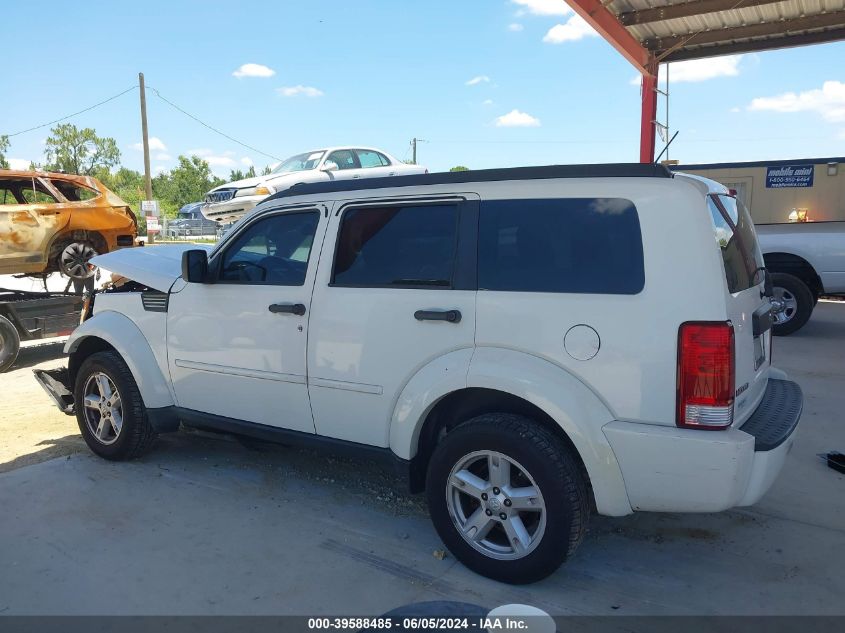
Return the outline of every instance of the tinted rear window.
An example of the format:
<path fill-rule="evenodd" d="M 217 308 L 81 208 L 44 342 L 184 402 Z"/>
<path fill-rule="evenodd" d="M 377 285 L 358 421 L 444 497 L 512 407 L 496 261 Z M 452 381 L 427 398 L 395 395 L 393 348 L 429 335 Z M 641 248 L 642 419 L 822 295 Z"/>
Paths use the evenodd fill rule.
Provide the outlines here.
<path fill-rule="evenodd" d="M 721 252 L 728 289 L 731 294 L 749 289 L 762 281 L 762 268 L 764 263 L 749 212 L 742 202 L 733 197 L 725 195 L 710 195 L 707 199 L 714 227 L 715 238 Z"/>
<path fill-rule="evenodd" d="M 569 199 L 496 200 L 483 202 L 481 206 L 479 241 L 479 288 L 485 290 L 572 293 L 618 294 L 638 294 L 644 287 L 644 270 L 641 232 L 637 211 L 631 201 L 618 198 L 573 198 Z"/>

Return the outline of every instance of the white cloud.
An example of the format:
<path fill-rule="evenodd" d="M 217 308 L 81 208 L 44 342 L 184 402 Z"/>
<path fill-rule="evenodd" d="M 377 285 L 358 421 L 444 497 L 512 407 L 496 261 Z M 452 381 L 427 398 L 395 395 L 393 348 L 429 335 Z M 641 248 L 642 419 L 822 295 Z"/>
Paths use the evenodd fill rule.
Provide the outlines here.
<path fill-rule="evenodd" d="M 245 165 L 243 166 L 249 167 L 253 165 L 254 164 L 252 160 L 248 157 L 242 157 L 240 160 L 241 164 Z"/>
<path fill-rule="evenodd" d="M 485 75 L 478 75 L 465 82 L 465 85 L 470 86 L 477 85 L 483 83 L 490 83 L 490 78 Z"/>
<path fill-rule="evenodd" d="M 224 152 L 221 154 L 215 154 L 210 148 L 197 148 L 186 151 L 188 156 L 195 155 L 206 161 L 210 167 L 233 167 L 237 165 L 236 161 L 232 157 L 235 152 L 229 151 Z"/>
<path fill-rule="evenodd" d="M 549 30 L 542 40 L 547 43 L 558 44 L 569 41 L 576 41 L 588 37 L 598 36 L 598 34 L 585 20 L 578 15 L 573 15 L 565 23 L 556 25 Z"/>
<path fill-rule="evenodd" d="M 157 137 L 149 137 L 148 142 L 150 151 L 159 151 L 163 152 L 167 150 L 166 145 Z M 132 145 L 131 147 L 136 150 L 143 151 L 143 143 L 139 142 Z"/>
<path fill-rule="evenodd" d="M 487 99 L 482 102 L 482 105 L 487 106 L 493 105 L 494 103 L 495 102 L 491 99 Z"/>
<path fill-rule="evenodd" d="M 156 165 L 153 170 L 153 172 L 157 174 L 160 173 L 167 171 L 167 167 L 164 165 Z"/>
<path fill-rule="evenodd" d="M 737 113 L 741 112 L 741 108 L 737 107 L 732 107 L 730 110 L 731 113 Z"/>
<path fill-rule="evenodd" d="M 518 32 L 523 31 L 524 27 L 522 24 L 518 23 L 512 23 L 507 26 L 509 31 L 514 32 Z"/>
<path fill-rule="evenodd" d="M 155 160 L 164 161 L 168 161 L 172 160 L 172 156 L 166 153 L 160 153 L 155 156 Z"/>
<path fill-rule="evenodd" d="M 753 99 L 747 110 L 753 111 L 771 111 L 784 113 L 805 112 L 815 112 L 821 115 L 826 121 L 835 122 L 845 122 L 845 83 L 834 80 L 824 82 L 820 89 L 814 89 L 798 93 L 789 92 L 771 97 L 762 97 Z"/>
<path fill-rule="evenodd" d="M 740 63 L 745 55 L 731 55 L 721 57 L 675 62 L 671 63 L 669 71 L 670 83 L 689 82 L 699 82 L 721 77 L 736 76 L 740 74 Z M 666 66 L 661 64 L 658 81 L 664 82 L 666 78 Z M 641 76 L 637 75 L 631 79 L 630 84 L 639 86 L 641 82 Z"/>
<path fill-rule="evenodd" d="M 515 109 L 510 112 L 496 118 L 495 123 L 496 127 L 536 127 L 540 126 L 540 120 L 524 112 Z"/>
<path fill-rule="evenodd" d="M 10 169 L 15 170 L 28 170 L 31 161 L 26 159 L 14 158 L 8 158 L 7 160 Z"/>
<path fill-rule="evenodd" d="M 275 71 L 267 66 L 261 64 L 251 63 L 247 63 L 242 65 L 231 74 L 236 78 L 251 77 L 256 77 L 267 78 L 275 75 Z"/>
<path fill-rule="evenodd" d="M 511 0 L 512 3 L 521 7 L 517 14 L 522 16 L 526 13 L 549 16 L 552 15 L 562 16 L 567 15 L 573 11 L 564 0 Z"/>
<path fill-rule="evenodd" d="M 670 64 L 669 77 L 671 83 L 684 82 L 698 82 L 720 77 L 736 76 L 740 74 L 739 65 L 743 55 L 730 55 L 721 57 L 684 61 Z M 665 74 L 665 66 L 661 66 L 661 80 Z"/>
<path fill-rule="evenodd" d="M 277 92 L 281 95 L 287 97 L 305 96 L 308 97 L 318 97 L 323 96 L 323 92 L 315 87 L 299 85 L 294 86 L 277 88 Z"/>

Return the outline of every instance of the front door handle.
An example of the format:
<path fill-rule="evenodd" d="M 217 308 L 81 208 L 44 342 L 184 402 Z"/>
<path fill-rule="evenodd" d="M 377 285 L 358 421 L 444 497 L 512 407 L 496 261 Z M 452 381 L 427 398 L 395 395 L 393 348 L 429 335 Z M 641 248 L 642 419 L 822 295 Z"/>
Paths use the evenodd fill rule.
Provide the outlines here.
<path fill-rule="evenodd" d="M 269 305 L 269 311 L 272 313 L 293 314 L 299 316 L 305 315 L 306 309 L 303 303 L 278 303 Z"/>
<path fill-rule="evenodd" d="M 460 310 L 419 310 L 414 313 L 414 318 L 420 321 L 429 320 L 446 321 L 452 323 L 457 323 L 461 321 L 462 316 Z"/>

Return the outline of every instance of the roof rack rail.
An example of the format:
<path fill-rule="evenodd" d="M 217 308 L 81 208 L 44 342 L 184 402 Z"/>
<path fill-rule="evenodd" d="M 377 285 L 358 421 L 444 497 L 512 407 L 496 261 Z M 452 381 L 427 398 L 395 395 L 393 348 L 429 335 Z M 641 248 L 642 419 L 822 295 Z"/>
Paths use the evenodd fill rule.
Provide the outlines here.
<path fill-rule="evenodd" d="M 309 183 L 301 183 L 268 197 L 265 201 L 294 196 L 386 188 L 446 184 L 523 180 L 570 178 L 597 178 L 620 177 L 653 178 L 673 178 L 673 173 L 663 165 L 646 163 L 611 163 L 606 164 L 553 165 L 547 166 L 505 168 L 422 174 Z"/>

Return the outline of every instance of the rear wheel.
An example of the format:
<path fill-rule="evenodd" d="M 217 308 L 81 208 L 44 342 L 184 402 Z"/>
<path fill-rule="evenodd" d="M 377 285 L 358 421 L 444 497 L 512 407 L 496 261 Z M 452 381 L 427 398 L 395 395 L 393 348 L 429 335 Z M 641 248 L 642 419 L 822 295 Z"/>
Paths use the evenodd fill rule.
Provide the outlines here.
<path fill-rule="evenodd" d="M 13 365 L 18 355 L 20 343 L 19 335 L 16 328 L 9 320 L 0 315 L 0 373 L 5 371 Z"/>
<path fill-rule="evenodd" d="M 90 242 L 84 241 L 75 241 L 68 244 L 61 250 L 58 260 L 58 268 L 62 274 L 72 279 L 83 280 L 88 278 L 94 275 L 94 267 L 89 264 L 89 260 L 99 254 Z"/>
<path fill-rule="evenodd" d="M 74 397 L 77 420 L 82 436 L 91 450 L 98 455 L 110 460 L 127 460 L 140 456 L 152 445 L 156 435 L 147 417 L 146 410 L 136 383 L 128 367 L 118 353 L 111 351 L 104 351 L 93 354 L 84 360 L 75 378 Z"/>
<path fill-rule="evenodd" d="M 561 440 L 529 418 L 513 414 L 496 413 L 479 416 L 455 428 L 438 444 L 429 464 L 427 479 L 427 495 L 432 520 L 442 540 L 455 557 L 472 570 L 496 580 L 518 584 L 534 582 L 551 574 L 573 553 L 585 534 L 589 513 L 587 488 L 573 455 Z"/>
<path fill-rule="evenodd" d="M 784 273 L 772 273 L 773 296 L 773 334 L 779 336 L 785 336 L 793 333 L 805 325 L 811 316 L 815 304 L 812 291 L 800 278 Z"/>

